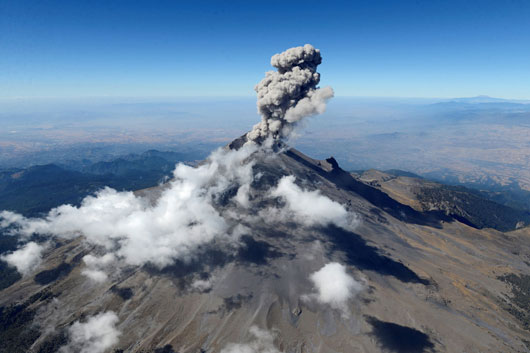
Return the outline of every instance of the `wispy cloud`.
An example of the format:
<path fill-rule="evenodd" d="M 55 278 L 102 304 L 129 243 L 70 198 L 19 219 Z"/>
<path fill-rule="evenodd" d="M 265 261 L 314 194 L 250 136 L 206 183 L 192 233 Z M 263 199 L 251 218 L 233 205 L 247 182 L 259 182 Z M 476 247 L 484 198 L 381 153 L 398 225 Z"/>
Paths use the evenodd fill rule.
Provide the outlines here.
<path fill-rule="evenodd" d="M 318 190 L 310 191 L 304 190 L 295 183 L 296 178 L 293 176 L 286 176 L 281 179 L 276 187 L 271 190 L 271 196 L 275 197 L 279 197 L 285 201 L 286 205 L 280 212 L 275 215 L 278 217 L 288 217 L 296 222 L 301 223 L 307 226 L 313 226 L 318 225 L 323 226 L 333 224 L 346 228 L 352 228 L 356 226 L 358 221 L 354 214 L 349 212 L 340 204 L 321 194 Z M 271 213 L 274 217 L 274 209 Z"/>
<path fill-rule="evenodd" d="M 223 348 L 220 353 L 281 353 L 274 345 L 274 335 L 269 331 L 261 329 L 256 326 L 252 326 L 248 332 L 254 337 L 249 343 L 232 343 Z"/>

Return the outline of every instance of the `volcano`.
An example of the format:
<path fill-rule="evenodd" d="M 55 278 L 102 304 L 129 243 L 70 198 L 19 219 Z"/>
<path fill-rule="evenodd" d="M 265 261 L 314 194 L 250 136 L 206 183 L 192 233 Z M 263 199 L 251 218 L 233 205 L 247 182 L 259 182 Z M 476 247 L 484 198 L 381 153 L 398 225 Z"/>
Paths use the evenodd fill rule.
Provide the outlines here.
<path fill-rule="evenodd" d="M 0 352 L 181 352 L 262 353 L 293 352 L 529 352 L 530 229 L 520 219 L 509 229 L 478 227 L 477 219 L 495 216 L 491 207 L 475 213 L 482 201 L 451 194 L 440 205 L 417 190 L 443 190 L 425 180 L 375 171 L 357 174 L 344 171 L 334 158 L 315 160 L 282 142 L 299 121 L 283 117 L 318 112 L 330 93 L 318 94 L 316 70 L 321 54 L 304 46 L 275 59 L 282 75 L 311 78 L 301 83 L 304 89 L 282 92 L 295 95 L 302 105 L 288 99 L 271 99 L 278 87 L 268 92 L 272 81 L 258 87 L 268 113 L 254 130 L 215 152 L 197 167 L 177 165 L 171 182 L 132 193 L 105 189 L 85 199 L 80 206 L 62 205 L 41 218 L 27 218 L 11 212 L 2 212 L 0 220 L 5 232 L 21 239 L 19 249 L 1 257 L 22 274 L 0 290 Z M 282 88 L 287 77 L 273 77 Z M 316 65 L 303 64 L 306 56 Z"/>
<path fill-rule="evenodd" d="M 528 327 L 515 313 L 522 312 L 506 281 L 506 275 L 528 271 L 528 228 L 506 233 L 490 229 L 476 229 L 437 211 L 419 211 L 342 169 L 334 159 L 314 160 L 291 147 L 271 156 L 266 154 L 254 156 L 253 174 L 260 176 L 249 186 L 250 204 L 244 207 L 234 201 L 236 190 L 228 187 L 215 203 L 221 213 L 234 212 L 245 229 L 234 246 L 215 242 L 202 244 L 192 258 L 179 260 L 161 269 L 149 263 L 142 266 L 127 266 L 101 283 L 90 281 L 82 274 L 87 265 L 82 258 L 98 249 L 77 238 L 60 242 L 47 251 L 38 271 L 21 279 L 1 292 L 3 352 L 27 351 L 50 352 L 64 349 L 73 325 L 106 312 L 115 312 L 117 337 L 109 351 L 122 352 L 448 352 L 466 351 L 515 352 L 525 350 Z M 287 218 L 270 223 L 270 218 L 255 216 L 286 201 L 265 195 L 288 176 L 294 177 L 296 187 L 302 190 L 318 191 L 318 195 L 341 205 L 354 216 L 353 225 L 342 225 L 331 222 L 302 222 Z M 321 298 L 318 284 L 311 276 L 330 263 L 341 264 L 356 286 L 341 303 Z M 137 191 L 137 196 L 155 202 L 167 186 Z M 231 144 L 233 149 L 243 144 L 240 138 Z M 341 281 L 329 273 L 331 281 Z"/>

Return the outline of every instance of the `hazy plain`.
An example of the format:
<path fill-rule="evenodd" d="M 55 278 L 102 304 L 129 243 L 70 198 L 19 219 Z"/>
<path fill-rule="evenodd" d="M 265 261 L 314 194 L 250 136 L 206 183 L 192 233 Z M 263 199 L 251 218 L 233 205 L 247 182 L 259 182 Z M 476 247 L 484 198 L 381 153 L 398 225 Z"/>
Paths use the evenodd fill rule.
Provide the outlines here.
<path fill-rule="evenodd" d="M 309 120 L 289 143 L 315 158 L 324 158 L 334 155 L 343 167 L 352 170 L 371 169 L 399 169 L 450 182 L 510 185 L 530 190 L 530 105 L 523 101 L 509 101 L 482 96 L 449 100 L 435 99 L 356 98 L 336 97 L 331 101 L 325 114 Z M 253 124 L 259 120 L 254 97 L 237 98 L 98 98 L 63 101 L 52 99 L 34 100 L 13 99 L 0 102 L 2 128 L 0 132 L 0 167 L 26 167 L 30 165 L 84 159 L 98 161 L 129 153 L 137 153 L 153 148 L 161 150 L 206 152 L 226 143 L 250 130 Z"/>

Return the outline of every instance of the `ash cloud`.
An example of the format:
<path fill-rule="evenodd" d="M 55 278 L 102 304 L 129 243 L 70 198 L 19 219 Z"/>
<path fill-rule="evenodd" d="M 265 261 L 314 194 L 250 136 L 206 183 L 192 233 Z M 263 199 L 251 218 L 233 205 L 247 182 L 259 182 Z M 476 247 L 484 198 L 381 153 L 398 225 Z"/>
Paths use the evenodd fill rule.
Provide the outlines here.
<path fill-rule="evenodd" d="M 276 140 L 288 137 L 297 123 L 307 116 L 323 113 L 326 107 L 326 103 L 334 94 L 331 87 L 318 88 L 320 75 L 316 70 L 322 59 L 319 50 L 310 45 L 306 45 L 289 49 L 282 53 L 274 55 L 271 59 L 271 64 L 278 71 L 268 71 L 264 79 L 254 87 L 257 94 L 257 105 L 258 111 L 262 118 L 261 122 L 255 125 L 247 135 L 248 141 L 261 142 L 271 137 Z"/>

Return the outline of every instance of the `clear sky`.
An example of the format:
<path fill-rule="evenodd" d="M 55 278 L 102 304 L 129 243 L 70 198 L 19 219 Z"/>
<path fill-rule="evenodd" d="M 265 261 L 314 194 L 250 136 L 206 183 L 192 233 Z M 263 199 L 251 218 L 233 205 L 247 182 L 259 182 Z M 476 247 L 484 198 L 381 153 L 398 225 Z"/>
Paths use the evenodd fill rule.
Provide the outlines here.
<path fill-rule="evenodd" d="M 242 96 L 254 94 L 253 87 L 270 67 L 270 56 L 290 47 L 310 43 L 321 49 L 324 61 L 320 68 L 323 85 L 332 85 L 339 96 L 441 97 L 462 97 L 482 94 L 507 98 L 530 99 L 530 1 L 473 1 L 469 0 L 381 1 L 374 0 L 358 1 L 190 1 L 133 0 L 113 1 L 0 0 L 0 97 L 167 96 Z"/>

